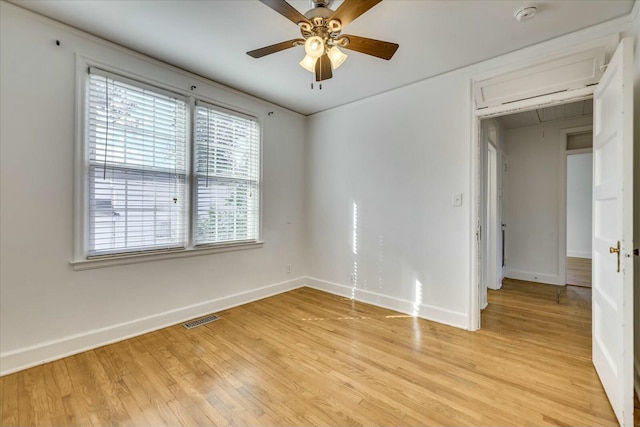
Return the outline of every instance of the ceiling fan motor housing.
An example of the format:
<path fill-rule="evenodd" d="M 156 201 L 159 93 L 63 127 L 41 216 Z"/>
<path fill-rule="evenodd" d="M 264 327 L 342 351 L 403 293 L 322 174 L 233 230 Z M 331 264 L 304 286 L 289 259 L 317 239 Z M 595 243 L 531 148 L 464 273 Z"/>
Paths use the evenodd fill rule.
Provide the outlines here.
<path fill-rule="evenodd" d="M 333 2 L 333 0 L 310 0 L 311 6 L 313 8 L 329 8 Z"/>
<path fill-rule="evenodd" d="M 299 24 L 302 36 L 306 39 L 313 36 L 321 37 L 326 43 L 335 41 L 338 37 L 342 28 L 340 21 L 335 19 L 329 20 L 329 19 L 334 13 L 334 11 L 328 8 L 332 1 L 312 1 L 313 8 L 306 12 L 304 15 L 310 22 L 310 23 L 303 22 Z"/>

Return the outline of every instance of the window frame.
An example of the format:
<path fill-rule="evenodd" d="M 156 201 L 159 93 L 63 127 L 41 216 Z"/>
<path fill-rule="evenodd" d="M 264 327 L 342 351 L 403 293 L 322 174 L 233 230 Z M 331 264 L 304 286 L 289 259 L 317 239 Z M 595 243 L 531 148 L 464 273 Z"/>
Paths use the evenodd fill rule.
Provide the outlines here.
<path fill-rule="evenodd" d="M 191 195 L 191 210 L 190 245 L 194 248 L 200 248 L 233 243 L 251 243 L 260 239 L 261 225 L 261 210 L 262 202 L 261 173 L 262 169 L 261 161 L 262 157 L 260 136 L 261 138 L 261 132 L 260 123 L 256 117 L 242 113 L 196 98 L 194 108 L 190 111 L 193 113 L 191 118 L 192 122 L 192 142 L 190 147 L 193 151 L 190 158 L 191 162 L 191 172 L 190 176 L 192 184 L 189 188 Z M 258 157 L 257 191 L 258 191 L 256 227 L 257 228 L 256 239 L 239 240 L 208 243 L 196 243 L 195 230 L 197 226 L 197 206 L 198 186 L 197 181 L 199 176 L 197 173 L 195 165 L 196 155 L 195 151 L 197 142 L 195 133 L 197 117 L 196 116 L 196 109 L 199 107 L 222 114 L 231 115 L 246 120 L 255 121 L 257 126 L 258 142 L 257 153 Z M 246 179 L 249 184 L 251 179 Z"/>
<path fill-rule="evenodd" d="M 76 113 L 76 127 L 74 157 L 74 200 L 73 217 L 74 239 L 73 257 L 70 263 L 74 270 L 81 270 L 176 258 L 204 255 L 216 253 L 258 248 L 264 245 L 262 238 L 263 183 L 263 118 L 258 113 L 223 103 L 204 94 L 200 90 L 197 95 L 192 92 L 196 87 L 195 83 L 189 91 L 165 81 L 158 81 L 150 77 L 106 64 L 100 61 L 82 57 L 78 55 L 76 59 L 75 97 Z M 186 248 L 157 249 L 98 255 L 89 255 L 89 160 L 89 101 L 88 97 L 89 79 L 89 71 L 92 67 L 125 82 L 165 94 L 183 98 L 187 105 L 187 145 L 186 149 L 187 163 L 185 190 L 188 197 L 185 213 L 186 241 Z M 258 128 L 258 165 L 257 234 L 255 240 L 229 241 L 195 245 L 194 232 L 195 223 L 194 194 L 195 170 L 194 166 L 195 122 L 195 109 L 198 101 L 204 104 L 241 117 L 255 120 Z M 217 89 L 203 78 L 194 78 L 185 72 L 179 71 L 179 79 L 185 79 Z"/>

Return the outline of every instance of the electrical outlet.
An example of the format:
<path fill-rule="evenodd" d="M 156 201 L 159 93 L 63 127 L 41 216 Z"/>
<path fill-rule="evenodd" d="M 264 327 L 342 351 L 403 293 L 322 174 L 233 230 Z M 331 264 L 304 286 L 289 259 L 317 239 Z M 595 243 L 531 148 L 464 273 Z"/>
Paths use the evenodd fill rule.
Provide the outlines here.
<path fill-rule="evenodd" d="M 292 271 L 291 264 L 287 264 L 286 269 L 286 271 L 289 275 Z"/>

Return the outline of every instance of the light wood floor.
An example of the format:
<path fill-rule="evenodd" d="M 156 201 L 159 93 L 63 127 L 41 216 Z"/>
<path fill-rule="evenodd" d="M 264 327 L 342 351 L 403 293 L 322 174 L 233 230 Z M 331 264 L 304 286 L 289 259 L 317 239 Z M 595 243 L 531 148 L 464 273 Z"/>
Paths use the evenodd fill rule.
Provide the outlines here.
<path fill-rule="evenodd" d="M 566 264 L 567 273 L 566 284 L 587 287 L 592 287 L 592 260 L 587 258 L 583 258 L 567 257 Z"/>
<path fill-rule="evenodd" d="M 616 421 L 590 361 L 590 289 L 570 288 L 556 299 L 556 287 L 508 280 L 501 291 L 489 291 L 489 306 L 482 314 L 482 330 L 474 333 L 407 316 L 310 289 L 303 288 L 219 313 L 219 321 L 190 330 L 175 326 L 0 378 L 0 424 L 4 426 L 23 425 L 361 425 L 613 425 Z"/>

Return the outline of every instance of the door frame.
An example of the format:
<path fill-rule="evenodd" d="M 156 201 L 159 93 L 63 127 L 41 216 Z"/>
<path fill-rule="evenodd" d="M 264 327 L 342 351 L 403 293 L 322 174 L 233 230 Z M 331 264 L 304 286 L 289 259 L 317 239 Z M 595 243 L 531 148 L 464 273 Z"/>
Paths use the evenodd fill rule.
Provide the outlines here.
<path fill-rule="evenodd" d="M 476 109 L 476 99 L 474 91 L 472 91 L 471 116 L 471 183 L 470 187 L 471 213 L 471 229 L 473 234 L 471 244 L 471 259 L 469 319 L 469 330 L 474 331 L 480 329 L 481 323 L 481 314 L 480 287 L 483 283 L 482 278 L 482 242 L 480 238 L 480 228 L 482 221 L 481 209 L 485 206 L 482 202 L 482 179 L 482 137 L 481 120 L 493 117 L 498 117 L 511 114 L 579 101 L 592 99 L 596 85 L 579 89 L 545 95 L 494 107 Z M 566 227 L 564 239 L 566 249 Z M 566 271 L 566 259 L 563 263 Z M 565 178 L 566 176 L 566 161 L 565 163 Z"/>
<path fill-rule="evenodd" d="M 566 284 L 567 269 L 566 265 L 567 251 L 567 161 L 568 156 L 574 154 L 592 153 L 592 148 L 566 150 L 566 144 L 568 136 L 573 134 L 591 131 L 593 131 L 593 121 L 592 124 L 584 126 L 561 129 L 565 143 L 559 147 L 561 161 L 559 167 L 560 167 L 559 182 L 559 262 L 559 279 L 562 283 Z"/>
<path fill-rule="evenodd" d="M 472 331 L 480 329 L 480 313 L 479 288 L 481 281 L 481 266 L 479 261 L 480 251 L 479 233 L 480 219 L 480 197 L 482 197 L 481 166 L 481 120 L 486 118 L 495 117 L 536 109 L 542 107 L 556 105 L 593 98 L 596 85 L 579 88 L 567 88 L 567 90 L 484 108 L 478 108 L 476 83 L 484 80 L 501 76 L 521 69 L 534 67 L 544 62 L 553 60 L 586 50 L 606 45 L 606 61 L 608 61 L 621 40 L 621 33 L 616 29 L 584 43 L 577 43 L 567 48 L 560 48 L 556 46 L 553 51 L 543 52 L 539 51 L 519 61 L 489 70 L 480 71 L 469 79 L 469 89 L 471 126 L 470 157 L 471 166 L 470 181 L 470 237 L 469 247 L 471 259 L 470 270 L 468 312 L 468 329 Z"/>

